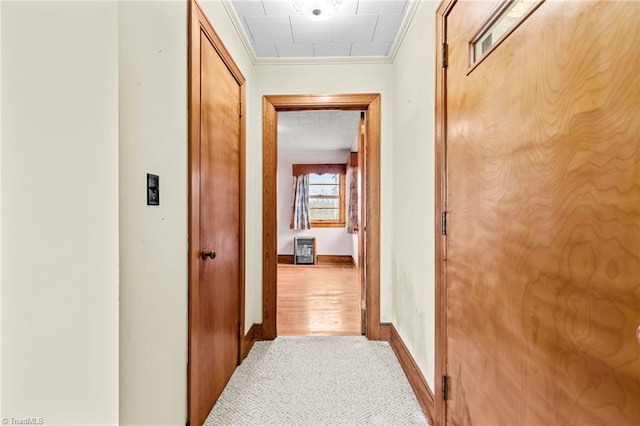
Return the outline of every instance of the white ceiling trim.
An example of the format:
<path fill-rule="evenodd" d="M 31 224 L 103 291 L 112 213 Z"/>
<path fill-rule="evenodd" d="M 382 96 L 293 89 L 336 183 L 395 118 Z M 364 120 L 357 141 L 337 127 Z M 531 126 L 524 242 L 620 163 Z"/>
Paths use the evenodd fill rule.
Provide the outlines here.
<path fill-rule="evenodd" d="M 234 8 L 230 0 L 222 0 L 223 5 L 227 14 L 231 20 L 237 34 L 240 38 L 243 46 L 245 50 L 250 58 L 251 62 L 255 65 L 257 60 L 257 58 L 250 43 L 250 39 L 246 33 L 242 24 L 239 20 Z"/>
<path fill-rule="evenodd" d="M 417 10 L 418 5 L 421 0 L 409 0 L 407 5 L 406 16 L 401 25 L 401 28 L 399 29 L 398 34 L 389 54 L 390 62 L 394 62 L 397 54 L 404 39 L 407 31 L 410 25 L 413 20 Z M 435 15 L 433 24 L 435 24 Z"/>
<path fill-rule="evenodd" d="M 370 64 L 393 63 L 416 12 L 418 4 L 421 0 L 408 0 L 407 9 L 400 29 L 388 56 L 374 56 L 368 57 L 364 56 L 344 57 L 320 57 L 298 58 L 293 57 L 271 58 L 257 58 L 242 24 L 239 20 L 234 8 L 230 0 L 221 0 L 226 12 L 229 17 L 238 36 L 253 65 L 297 65 L 320 64 Z"/>

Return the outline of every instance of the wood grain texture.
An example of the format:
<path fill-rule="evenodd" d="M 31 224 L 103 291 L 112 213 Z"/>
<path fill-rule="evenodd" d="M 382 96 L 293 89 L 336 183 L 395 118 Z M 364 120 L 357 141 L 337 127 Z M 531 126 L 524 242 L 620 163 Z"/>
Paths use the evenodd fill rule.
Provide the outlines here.
<path fill-rule="evenodd" d="M 434 425 L 435 402 L 433 394 L 413 357 L 409 351 L 397 330 L 393 324 L 390 323 L 381 325 L 381 334 L 386 338 L 383 340 L 388 340 L 412 388 L 420 406 L 427 419 L 429 424 Z"/>
<path fill-rule="evenodd" d="M 353 266 L 353 257 L 349 255 L 317 255 L 317 264 L 330 264 L 345 265 L 349 265 Z"/>
<path fill-rule="evenodd" d="M 202 424 L 238 363 L 241 355 L 241 343 L 238 331 L 243 321 L 244 253 L 244 131 L 239 106 L 244 97 L 244 79 L 196 3 L 190 1 L 189 51 L 189 258 L 188 387 L 188 423 Z M 200 252 L 204 247 L 216 250 L 217 258 L 205 260 L 200 259 Z"/>
<path fill-rule="evenodd" d="M 358 256 L 357 260 L 358 278 L 361 290 L 361 305 L 364 306 L 361 311 L 361 331 L 363 335 L 367 335 L 368 323 L 368 319 L 366 303 L 367 303 L 367 285 L 366 268 L 362 262 L 367 258 L 366 253 L 366 234 L 364 231 L 366 228 L 366 207 L 363 202 L 366 192 L 366 182 L 364 178 L 364 169 L 366 165 L 365 154 L 367 149 L 366 134 L 366 114 L 361 113 L 359 125 L 357 161 L 359 166 L 357 170 L 357 178 L 358 184 L 357 188 L 358 198 L 358 233 Z"/>
<path fill-rule="evenodd" d="M 272 340 L 277 336 L 276 328 L 277 279 L 277 154 L 277 111 L 275 106 L 267 97 L 263 97 L 263 266 L 263 339 Z"/>
<path fill-rule="evenodd" d="M 279 255 L 277 256 L 278 262 L 278 264 L 288 264 L 293 265 L 294 263 L 294 255 Z"/>
<path fill-rule="evenodd" d="M 640 321 L 640 54 L 640 2 L 556 2 L 546 1 L 476 68 L 469 72 L 468 42 L 492 7 L 486 2 L 457 2 L 446 18 L 446 38 L 449 45 L 449 65 L 446 76 L 446 176 L 449 229 L 446 248 L 447 368 L 451 385 L 446 417 L 449 424 L 535 425 L 640 424 L 640 346 L 634 336 Z"/>
<path fill-rule="evenodd" d="M 278 320 L 277 327 L 279 335 L 360 335 L 360 294 L 356 271 L 349 265 L 326 264 L 322 265 L 286 265 L 280 264 L 278 268 Z"/>
<path fill-rule="evenodd" d="M 269 95 L 263 97 L 263 317 L 264 339 L 272 339 L 276 337 L 277 309 L 277 224 L 276 219 L 277 197 L 276 188 L 277 166 L 277 111 L 332 110 L 357 110 L 366 111 L 367 140 L 365 146 L 367 153 L 361 166 L 366 193 L 361 204 L 367 213 L 368 224 L 366 234 L 363 266 L 366 265 L 366 313 L 367 321 L 366 334 L 370 339 L 379 340 L 380 306 L 380 245 L 380 129 L 381 123 L 379 94 L 338 94 L 334 95 Z"/>
<path fill-rule="evenodd" d="M 317 255 L 315 264 L 346 264 L 351 265 L 355 268 L 356 267 L 354 257 L 347 255 Z M 278 255 L 278 264 L 294 264 L 294 255 Z"/>
<path fill-rule="evenodd" d="M 254 344 L 257 341 L 263 340 L 263 333 L 262 324 L 258 324 L 254 323 L 244 337 L 242 341 L 242 345 L 241 356 L 243 361 L 245 357 L 246 358 Z"/>
<path fill-rule="evenodd" d="M 365 121 L 364 156 L 364 163 L 362 168 L 364 187 L 364 200 L 362 204 L 364 208 L 364 250 L 363 254 L 364 260 L 361 264 L 365 271 L 366 336 L 371 340 L 380 340 L 380 168 L 381 136 L 380 132 L 381 100 L 378 96 L 369 103 Z"/>

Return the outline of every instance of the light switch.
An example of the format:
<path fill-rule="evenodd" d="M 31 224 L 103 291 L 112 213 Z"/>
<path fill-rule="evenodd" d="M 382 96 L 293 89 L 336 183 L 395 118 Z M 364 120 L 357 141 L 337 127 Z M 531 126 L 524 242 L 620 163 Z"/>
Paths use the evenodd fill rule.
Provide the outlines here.
<path fill-rule="evenodd" d="M 147 173 L 147 205 L 159 205 L 159 176 L 157 175 Z"/>

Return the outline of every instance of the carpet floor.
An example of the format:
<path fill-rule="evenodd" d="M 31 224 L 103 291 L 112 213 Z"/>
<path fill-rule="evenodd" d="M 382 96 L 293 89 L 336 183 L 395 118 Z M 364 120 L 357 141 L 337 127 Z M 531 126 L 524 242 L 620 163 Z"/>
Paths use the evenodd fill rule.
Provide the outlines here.
<path fill-rule="evenodd" d="M 205 422 L 205 426 L 238 425 L 302 425 L 306 426 L 323 425 L 426 425 L 427 421 L 393 351 L 387 342 L 371 341 L 362 336 L 297 337 L 279 337 L 273 341 L 256 342 L 248 356 L 236 370 Z"/>

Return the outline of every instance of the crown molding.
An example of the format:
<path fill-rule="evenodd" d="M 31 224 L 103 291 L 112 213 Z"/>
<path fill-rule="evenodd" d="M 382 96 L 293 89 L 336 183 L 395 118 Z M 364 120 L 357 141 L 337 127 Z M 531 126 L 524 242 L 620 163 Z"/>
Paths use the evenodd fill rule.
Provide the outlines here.
<path fill-rule="evenodd" d="M 227 14 L 230 19 L 235 30 L 240 39 L 243 46 L 253 65 L 255 65 L 257 60 L 255 53 L 251 45 L 249 37 L 246 33 L 245 29 L 240 20 L 230 0 L 221 0 Z"/>
<path fill-rule="evenodd" d="M 257 66 L 264 65 L 324 65 L 347 64 L 391 64 L 392 62 L 390 58 L 385 56 L 374 56 L 368 57 L 362 56 L 360 57 L 293 57 L 271 58 L 258 58 L 253 64 Z"/>
<path fill-rule="evenodd" d="M 389 54 L 389 59 L 392 64 L 395 60 L 396 56 L 403 42 L 407 32 L 413 20 L 417 10 L 419 3 L 424 0 L 409 0 L 408 3 L 406 12 L 397 36 L 394 42 L 394 44 Z"/>
<path fill-rule="evenodd" d="M 418 5 L 422 0 L 408 0 L 407 9 L 400 28 L 390 52 L 388 56 L 373 56 L 367 57 L 363 56 L 335 57 L 290 57 L 268 58 L 257 58 L 251 45 L 250 38 L 246 32 L 244 26 L 241 22 L 230 0 L 221 0 L 227 14 L 247 54 L 253 65 L 316 65 L 355 64 L 392 64 L 401 46 L 407 31 L 415 15 Z"/>

